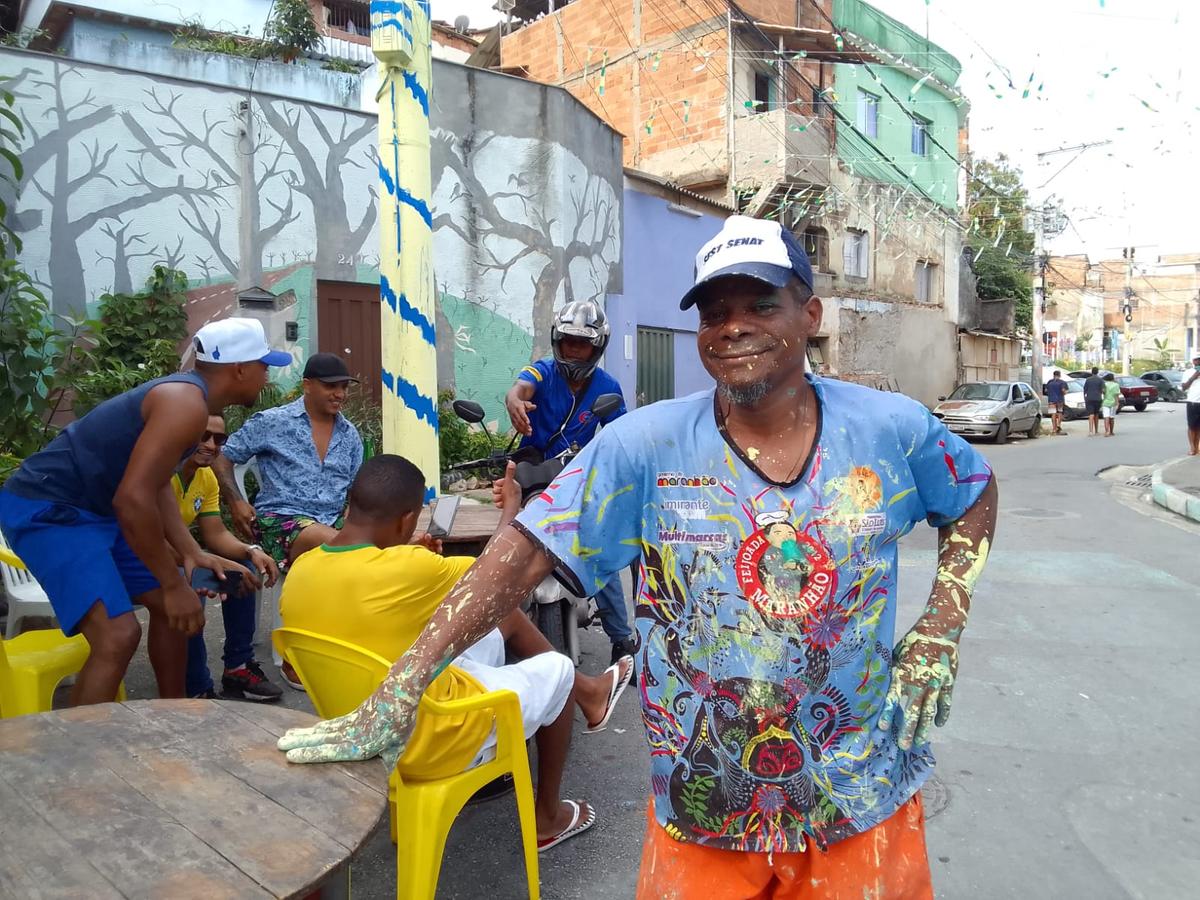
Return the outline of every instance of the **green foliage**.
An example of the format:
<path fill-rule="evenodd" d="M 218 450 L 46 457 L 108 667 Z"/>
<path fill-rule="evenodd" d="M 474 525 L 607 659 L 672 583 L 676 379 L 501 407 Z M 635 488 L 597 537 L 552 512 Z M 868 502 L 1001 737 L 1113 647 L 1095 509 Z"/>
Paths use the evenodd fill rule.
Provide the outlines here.
<path fill-rule="evenodd" d="M 1169 369 L 1173 367 L 1173 363 L 1168 355 L 1165 365 L 1160 358 L 1145 358 L 1131 359 L 1131 374 L 1139 376 L 1147 372 L 1163 369 Z M 1116 363 L 1113 364 L 1116 370 L 1120 370 L 1120 365 Z"/>
<path fill-rule="evenodd" d="M 177 48 L 203 52 L 207 52 L 252 59 L 264 59 L 274 56 L 277 48 L 270 42 L 251 36 L 248 29 L 241 33 L 218 33 L 210 31 L 196 18 L 186 20 L 174 34 L 172 45 Z"/>
<path fill-rule="evenodd" d="M 14 110 L 15 98 L 11 92 L 0 90 L 0 182 L 7 184 L 7 188 L 0 186 L 0 259 L 20 252 L 22 245 L 19 237 L 8 223 L 8 210 L 4 197 L 18 194 L 24 170 L 18 152 L 23 142 L 24 124 Z"/>
<path fill-rule="evenodd" d="M 8 32 L 0 35 L 0 46 L 13 47 L 23 49 L 28 48 L 32 42 L 43 38 L 48 39 L 52 37 L 51 32 L 47 29 L 27 27 L 15 32 Z"/>
<path fill-rule="evenodd" d="M 1017 329 L 1028 333 L 1032 327 L 1032 296 L 1031 266 L 1035 236 L 1025 228 L 1025 214 L 1029 201 L 1020 169 L 1013 167 L 1005 155 L 1000 154 L 995 161 L 975 160 L 969 185 L 966 218 L 968 225 L 967 242 L 972 251 L 973 267 L 977 277 L 977 291 L 980 299 L 1011 299 L 1015 301 L 1015 322 Z"/>
<path fill-rule="evenodd" d="M 358 74 L 362 71 L 361 67 L 347 61 L 338 59 L 328 59 L 321 68 L 325 70 L 344 73 Z"/>
<path fill-rule="evenodd" d="M 72 356 L 75 333 L 80 323 L 67 319 L 72 331 L 67 335 L 55 328 L 48 301 L 14 259 L 0 259 L 0 408 L 5 412 L 0 418 L 0 453 L 20 459 L 38 450 L 48 439 L 50 430 L 47 424 L 52 417 L 60 394 L 59 369 Z"/>
<path fill-rule="evenodd" d="M 1153 339 L 1154 348 L 1157 354 L 1156 369 L 1169 369 L 1174 363 L 1173 357 L 1174 351 L 1169 347 L 1169 343 L 1167 339 L 1159 339 Z"/>
<path fill-rule="evenodd" d="M 306 0 L 275 0 L 273 14 L 264 31 L 264 41 L 273 46 L 275 55 L 279 56 L 284 62 L 292 62 L 298 57 L 320 46 L 321 36 Z"/>
<path fill-rule="evenodd" d="M 74 408 L 77 415 L 82 415 L 100 403 L 146 381 L 179 371 L 179 346 L 187 336 L 186 296 L 187 280 L 183 273 L 158 265 L 147 282 L 146 291 L 136 294 L 106 294 L 101 297 L 99 318 L 88 322 L 88 347 L 79 353 L 67 373 L 75 394 Z"/>
<path fill-rule="evenodd" d="M 173 46 L 189 50 L 214 53 L 251 59 L 279 59 L 290 64 L 305 53 L 320 47 L 321 36 L 306 0 L 275 0 L 272 16 L 265 26 L 262 39 L 252 35 L 248 28 L 238 33 L 219 33 L 208 28 L 197 18 L 188 19 L 174 34 Z M 338 71 L 360 71 L 356 66 Z"/>
<path fill-rule="evenodd" d="M 490 438 L 488 433 L 476 429 L 458 417 L 450 406 L 455 398 L 452 391 L 439 392 L 439 446 L 442 469 L 451 465 L 486 456 L 503 444 L 497 439 Z"/>
<path fill-rule="evenodd" d="M 357 429 L 364 444 L 364 455 L 368 458 L 382 451 L 382 409 L 380 403 L 372 397 L 369 391 L 361 385 L 350 385 L 341 412 Z"/>

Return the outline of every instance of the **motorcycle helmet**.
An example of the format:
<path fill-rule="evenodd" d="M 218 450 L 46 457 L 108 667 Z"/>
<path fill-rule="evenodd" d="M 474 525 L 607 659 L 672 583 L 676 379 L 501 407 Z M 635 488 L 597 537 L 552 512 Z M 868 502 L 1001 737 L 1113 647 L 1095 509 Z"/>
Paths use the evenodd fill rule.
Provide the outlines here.
<path fill-rule="evenodd" d="M 599 363 L 610 338 L 610 328 L 605 315 L 599 304 L 592 300 L 577 300 L 567 304 L 556 314 L 552 324 L 551 339 L 554 357 L 562 374 L 570 381 L 581 381 L 591 376 Z M 561 351 L 561 340 L 567 336 L 585 339 L 595 348 L 590 359 L 585 361 L 565 359 Z"/>

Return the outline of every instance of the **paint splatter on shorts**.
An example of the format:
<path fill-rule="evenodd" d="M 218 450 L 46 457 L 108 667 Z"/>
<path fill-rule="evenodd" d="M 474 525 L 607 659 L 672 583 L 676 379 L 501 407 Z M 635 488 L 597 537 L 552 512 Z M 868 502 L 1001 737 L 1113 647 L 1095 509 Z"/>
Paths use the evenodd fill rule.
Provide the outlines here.
<path fill-rule="evenodd" d="M 256 521 L 256 539 L 266 553 L 274 559 L 281 570 L 286 567 L 292 545 L 295 540 L 305 528 L 320 523 L 315 518 L 302 516 L 259 515 Z M 339 531 L 344 525 L 344 516 L 339 516 L 331 526 Z"/>

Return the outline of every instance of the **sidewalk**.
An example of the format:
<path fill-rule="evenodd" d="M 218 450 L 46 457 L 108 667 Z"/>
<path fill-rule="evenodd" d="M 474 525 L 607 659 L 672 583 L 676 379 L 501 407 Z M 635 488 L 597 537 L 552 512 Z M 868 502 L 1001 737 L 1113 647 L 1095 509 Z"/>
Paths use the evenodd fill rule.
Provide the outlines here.
<path fill-rule="evenodd" d="M 1200 523 L 1200 457 L 1183 457 L 1185 458 L 1166 463 L 1154 471 L 1152 478 L 1152 492 L 1155 503 L 1191 520 Z"/>

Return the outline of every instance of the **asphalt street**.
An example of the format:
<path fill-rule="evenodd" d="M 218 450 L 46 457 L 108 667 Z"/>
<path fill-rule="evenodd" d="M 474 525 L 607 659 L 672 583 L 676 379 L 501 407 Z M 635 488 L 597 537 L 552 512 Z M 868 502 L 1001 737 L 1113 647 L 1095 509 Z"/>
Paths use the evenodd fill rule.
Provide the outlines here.
<path fill-rule="evenodd" d="M 926 790 L 929 854 L 938 898 L 1174 898 L 1194 895 L 1200 880 L 1200 780 L 1191 758 L 1200 728 L 1200 704 L 1189 674 L 1200 624 L 1200 530 L 1145 501 L 1146 488 L 1128 482 L 1186 451 L 1182 405 L 1157 404 L 1144 413 L 1121 414 L 1115 438 L 1086 437 L 1086 422 L 1070 423 L 1068 437 L 1015 438 L 1006 447 L 982 446 L 1000 479 L 1000 526 L 988 569 L 980 581 L 962 651 L 953 717 L 934 738 L 939 770 Z M 586 799 L 599 811 L 596 827 L 541 857 L 542 897 L 589 900 L 633 897 L 646 817 L 649 765 L 633 690 L 627 693 L 606 734 L 576 734 L 564 786 L 565 796 Z M 468 808 L 455 824 L 447 848 L 437 897 L 500 900 L 526 895 L 512 796 Z M 923 527 L 904 540 L 901 552 L 901 623 L 910 623 L 922 607 L 934 569 L 937 532 Z M 353 866 L 353 892 L 361 900 L 395 897 L 395 853 L 384 822 Z M 583 635 L 585 672 L 598 673 L 607 662 L 608 645 L 597 627 Z M 126 681 L 131 698 L 154 696 L 153 682 L 143 647 Z M 221 617 L 212 614 L 207 630 L 214 672 L 219 673 Z M 305 695 L 288 689 L 286 705 L 311 710 Z M 262 632 L 259 659 L 271 659 Z M 254 822 L 245 822 L 247 839 L 253 839 Z"/>

